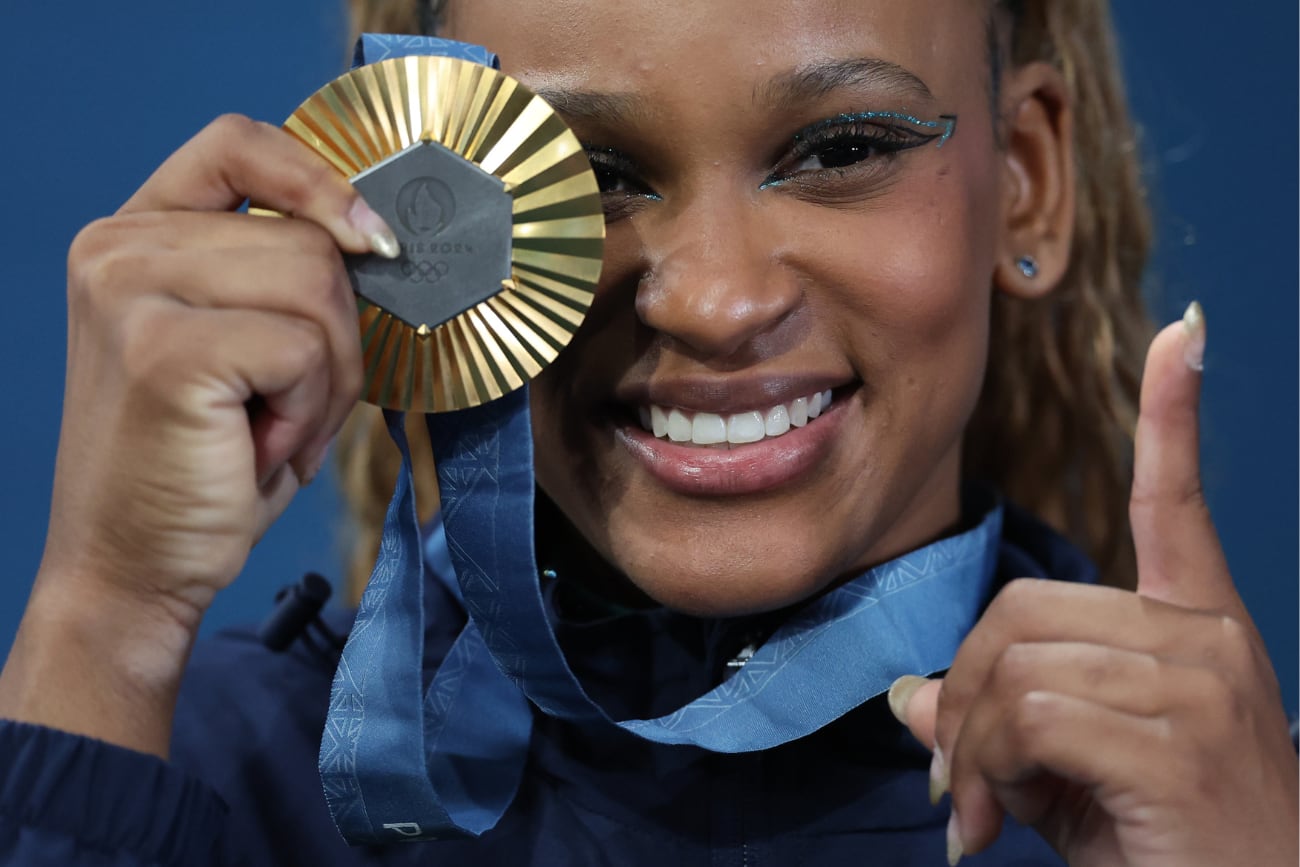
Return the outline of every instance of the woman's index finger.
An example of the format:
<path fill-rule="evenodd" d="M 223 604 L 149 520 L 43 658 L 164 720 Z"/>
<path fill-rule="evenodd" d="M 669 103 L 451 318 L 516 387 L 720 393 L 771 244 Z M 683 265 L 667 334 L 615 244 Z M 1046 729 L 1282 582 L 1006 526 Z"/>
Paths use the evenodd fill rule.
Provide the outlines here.
<path fill-rule="evenodd" d="M 230 211 L 247 201 L 316 223 L 328 231 L 342 250 L 353 253 L 392 252 L 397 242 L 383 220 L 371 210 L 345 177 L 331 165 L 282 129 L 238 115 L 226 115 L 211 123 L 169 157 L 122 207 L 120 213 L 179 210 L 198 211 Z"/>
<path fill-rule="evenodd" d="M 1232 609 L 1240 606 L 1202 491 L 1199 455 L 1199 403 L 1202 360 L 1206 337 L 1205 317 L 1198 303 L 1191 304 L 1182 322 L 1165 327 L 1152 342 L 1144 371 L 1135 444 L 1134 478 L 1130 503 L 1130 514 L 1138 564 L 1138 593 L 1170 603 L 1200 609 Z"/>

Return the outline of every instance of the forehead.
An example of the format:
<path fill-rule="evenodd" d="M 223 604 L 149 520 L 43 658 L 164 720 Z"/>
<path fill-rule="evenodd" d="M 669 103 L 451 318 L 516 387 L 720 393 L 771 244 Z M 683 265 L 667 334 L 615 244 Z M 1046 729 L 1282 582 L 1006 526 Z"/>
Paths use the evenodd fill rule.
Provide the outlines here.
<path fill-rule="evenodd" d="M 657 100 L 687 97 L 702 102 L 713 96 L 734 100 L 740 97 L 739 88 L 756 88 L 769 79 L 812 64 L 856 58 L 879 58 L 919 76 L 940 101 L 958 96 L 984 62 L 985 16 L 983 0 L 617 0 L 448 0 L 445 36 L 484 45 L 501 55 L 503 68 L 536 88 L 641 93 Z"/>

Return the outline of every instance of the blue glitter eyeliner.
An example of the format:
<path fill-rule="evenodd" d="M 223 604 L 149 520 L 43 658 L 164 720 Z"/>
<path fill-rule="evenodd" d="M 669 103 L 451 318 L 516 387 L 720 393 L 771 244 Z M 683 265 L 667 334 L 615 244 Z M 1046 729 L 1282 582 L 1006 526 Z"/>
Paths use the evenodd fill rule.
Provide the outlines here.
<path fill-rule="evenodd" d="M 796 145 L 815 139 L 826 130 L 834 130 L 855 124 L 889 122 L 895 126 L 890 132 L 897 139 L 886 144 L 882 143 L 881 148 L 890 153 L 897 153 L 937 141 L 936 147 L 941 148 L 955 133 L 957 122 L 957 115 L 941 115 L 936 120 L 924 120 L 914 115 L 899 111 L 865 111 L 854 113 L 843 113 L 808 126 L 796 133 L 794 139 Z M 793 176 L 770 178 L 762 183 L 759 188 L 766 189 L 782 185 L 791 180 Z"/>
<path fill-rule="evenodd" d="M 911 125 L 929 130 L 943 131 L 934 133 L 933 137 L 938 139 L 936 147 L 942 147 L 954 134 L 957 122 L 957 115 L 942 115 L 936 120 L 926 121 L 912 115 L 899 112 L 887 111 L 882 112 L 868 111 L 864 112 L 841 114 L 817 123 L 803 130 L 794 137 L 798 140 L 822 129 L 858 122 L 884 120 L 902 121 Z"/>

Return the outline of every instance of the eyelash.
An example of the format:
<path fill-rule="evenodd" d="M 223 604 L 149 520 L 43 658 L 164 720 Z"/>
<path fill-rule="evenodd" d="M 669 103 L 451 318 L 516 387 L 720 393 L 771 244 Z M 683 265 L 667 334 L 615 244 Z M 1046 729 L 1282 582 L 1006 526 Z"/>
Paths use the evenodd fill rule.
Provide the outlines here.
<path fill-rule="evenodd" d="M 760 190 L 794 181 L 813 186 L 828 183 L 857 174 L 869 173 L 885 168 L 899 153 L 937 141 L 940 147 L 950 138 L 955 128 L 955 116 L 943 116 L 937 121 L 921 121 L 910 116 L 889 112 L 865 112 L 859 115 L 842 115 L 813 124 L 796 134 L 791 148 L 761 185 Z M 663 200 L 642 179 L 634 161 L 616 148 L 584 145 L 596 176 L 606 213 L 606 219 L 611 222 L 629 216 L 646 203 Z M 837 149 L 858 149 L 861 155 L 854 155 L 842 165 L 798 170 L 798 165 L 811 158 L 825 156 Z M 618 184 L 628 184 L 630 189 L 616 190 Z"/>
<path fill-rule="evenodd" d="M 641 181 L 636 165 L 630 157 L 615 148 L 584 145 L 588 158 L 595 173 L 607 220 L 611 222 L 629 215 L 645 202 L 663 200 Z M 622 192 L 605 189 L 605 181 L 611 179 L 615 182 L 630 182 L 635 188 Z"/>
<path fill-rule="evenodd" d="M 761 188 L 775 187 L 795 179 L 832 180 L 883 167 L 879 163 L 889 161 L 900 153 L 948 137 L 944 132 L 920 131 L 915 126 L 931 127 L 929 123 L 908 123 L 871 117 L 840 116 L 814 125 L 796 135 L 795 143 L 788 156 L 782 159 L 769 177 L 762 183 Z M 810 169 L 797 169 L 798 165 L 814 157 L 824 158 L 835 150 L 855 149 L 859 152 L 842 165 Z"/>

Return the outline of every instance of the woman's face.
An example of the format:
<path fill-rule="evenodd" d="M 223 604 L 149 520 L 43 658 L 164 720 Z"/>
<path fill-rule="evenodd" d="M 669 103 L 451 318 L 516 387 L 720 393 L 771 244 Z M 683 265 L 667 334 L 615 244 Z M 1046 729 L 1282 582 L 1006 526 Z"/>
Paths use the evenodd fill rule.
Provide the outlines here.
<path fill-rule="evenodd" d="M 592 312 L 571 346 L 532 387 L 538 482 L 600 554 L 650 598 L 698 614 L 738 614 L 782 607 L 940 535 L 957 521 L 962 433 L 980 390 L 985 364 L 991 285 L 1001 221 L 1002 162 L 992 132 L 985 4 L 971 0 L 459 0 L 451 4 L 445 36 L 486 45 L 500 54 L 504 69 L 553 101 L 591 152 L 606 196 L 609 221 L 604 273 Z M 803 399 L 830 391 L 830 405 L 819 417 L 777 435 Z M 942 115 L 959 118 L 950 139 Z"/>

